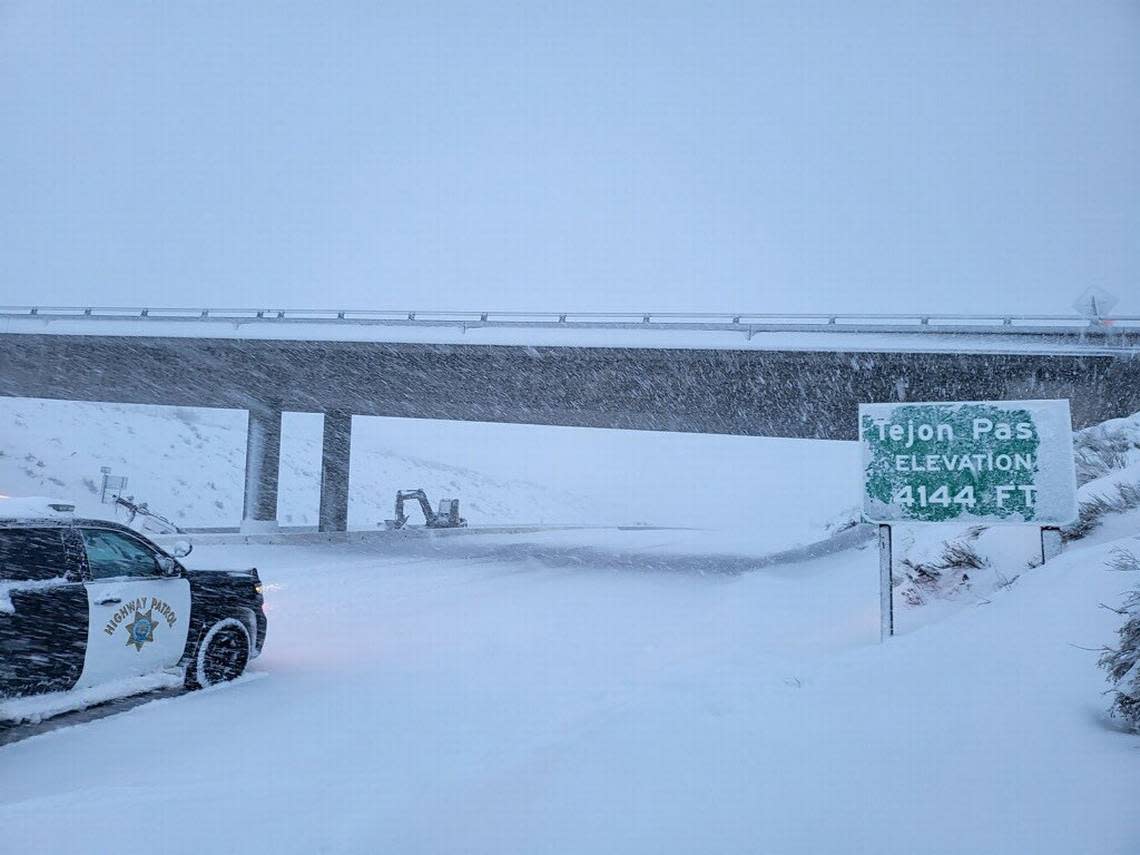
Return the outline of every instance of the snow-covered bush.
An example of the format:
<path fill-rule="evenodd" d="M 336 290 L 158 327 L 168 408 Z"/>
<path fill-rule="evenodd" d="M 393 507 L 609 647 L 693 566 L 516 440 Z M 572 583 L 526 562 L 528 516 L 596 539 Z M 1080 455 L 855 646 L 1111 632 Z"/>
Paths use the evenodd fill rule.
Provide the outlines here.
<path fill-rule="evenodd" d="M 1140 587 L 1127 596 L 1122 607 L 1116 611 L 1125 617 L 1125 622 L 1118 631 L 1118 647 L 1106 649 L 1099 661 L 1099 666 L 1108 672 L 1107 680 L 1112 686 L 1113 700 L 1110 711 L 1126 721 L 1134 728 L 1140 732 Z M 1134 556 L 1129 556 L 1133 565 L 1140 564 Z"/>
<path fill-rule="evenodd" d="M 1074 437 L 1074 453 L 1078 486 L 1108 475 L 1114 471 L 1124 469 L 1128 464 L 1129 457 L 1128 452 L 1134 447 L 1133 440 L 1122 430 L 1108 432 L 1095 428 L 1090 430 L 1095 432 L 1077 432 Z"/>
<path fill-rule="evenodd" d="M 1074 433 L 1074 451 L 1078 486 L 1079 520 L 1062 530 L 1065 541 L 1079 540 L 1094 531 L 1107 515 L 1124 513 L 1140 508 L 1140 412 L 1124 418 L 1110 420 Z"/>
<path fill-rule="evenodd" d="M 1106 562 L 1109 569 L 1123 572 L 1136 571 L 1140 571 L 1140 560 L 1133 553 L 1126 549 L 1118 546 L 1113 548 L 1110 552 L 1111 558 Z"/>
<path fill-rule="evenodd" d="M 1080 500 L 1078 521 L 1062 529 L 1063 539 L 1067 541 L 1077 540 L 1087 536 L 1100 525 L 1104 517 L 1110 514 L 1123 513 L 1140 507 L 1140 483 L 1122 482 L 1111 485 L 1105 493 L 1096 493 Z"/>
<path fill-rule="evenodd" d="M 970 572 L 988 567 L 991 562 L 978 551 L 976 543 L 978 537 L 985 531 L 984 527 L 972 527 L 959 538 L 940 542 L 936 557 L 923 559 L 921 549 L 910 549 L 910 556 L 900 559 L 899 564 L 903 579 L 894 578 L 901 600 L 912 607 L 922 605 L 932 597 L 952 598 L 970 588 Z"/>
<path fill-rule="evenodd" d="M 1077 480 L 1079 486 L 1125 468 L 1135 461 L 1140 451 L 1140 413 L 1126 418 L 1115 419 L 1074 432 L 1074 450 Z"/>

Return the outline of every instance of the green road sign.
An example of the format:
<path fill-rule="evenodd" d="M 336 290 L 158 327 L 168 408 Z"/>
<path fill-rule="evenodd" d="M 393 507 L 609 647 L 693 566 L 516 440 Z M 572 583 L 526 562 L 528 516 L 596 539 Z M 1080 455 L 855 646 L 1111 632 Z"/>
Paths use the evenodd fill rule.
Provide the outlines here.
<path fill-rule="evenodd" d="M 1028 523 L 1044 526 L 1066 525 L 1077 518 L 1077 505 L 1069 401 L 993 401 L 987 402 L 862 404 L 859 411 L 864 473 L 863 517 L 870 522 L 945 522 Z"/>

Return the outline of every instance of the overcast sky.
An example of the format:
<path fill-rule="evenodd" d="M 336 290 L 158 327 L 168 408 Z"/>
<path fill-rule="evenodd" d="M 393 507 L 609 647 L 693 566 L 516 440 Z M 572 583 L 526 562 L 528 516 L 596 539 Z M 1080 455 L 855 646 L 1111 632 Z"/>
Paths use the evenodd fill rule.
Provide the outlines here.
<path fill-rule="evenodd" d="M 936 2 L 548 3 L 67 3 L 0 2 L 0 303 L 487 309 L 751 311 L 1066 311 L 1078 292 L 1091 283 L 1118 293 L 1121 311 L 1140 313 L 1140 0 Z"/>

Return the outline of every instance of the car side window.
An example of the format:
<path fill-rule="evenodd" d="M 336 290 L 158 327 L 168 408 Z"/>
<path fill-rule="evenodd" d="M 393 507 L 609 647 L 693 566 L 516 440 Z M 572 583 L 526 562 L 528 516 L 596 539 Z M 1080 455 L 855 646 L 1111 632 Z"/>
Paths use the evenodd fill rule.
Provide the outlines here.
<path fill-rule="evenodd" d="M 82 536 L 86 552 L 90 575 L 93 580 L 123 577 L 151 577 L 161 575 L 155 553 L 140 542 L 114 531 L 95 529 L 82 529 Z"/>
<path fill-rule="evenodd" d="M 69 566 L 62 529 L 43 529 L 0 529 L 0 581 L 43 581 L 65 577 Z"/>

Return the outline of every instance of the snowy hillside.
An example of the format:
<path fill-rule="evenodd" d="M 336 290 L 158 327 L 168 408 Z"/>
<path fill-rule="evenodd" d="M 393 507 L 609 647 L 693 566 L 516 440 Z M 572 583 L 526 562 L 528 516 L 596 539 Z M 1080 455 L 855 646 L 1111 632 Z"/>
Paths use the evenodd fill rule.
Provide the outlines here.
<path fill-rule="evenodd" d="M 460 498 L 462 514 L 473 524 L 649 524 L 711 528 L 731 532 L 737 540 L 765 541 L 773 548 L 818 539 L 826 522 L 857 498 L 858 452 L 855 443 L 357 417 L 353 424 L 349 526 L 369 529 L 391 515 L 395 490 L 422 487 L 434 502 L 446 496 Z M 241 411 L 115 405 L 0 398 L 0 493 L 76 499 L 84 512 L 105 516 L 108 507 L 99 507 L 100 466 L 129 478 L 127 492 L 184 526 L 235 526 L 241 521 L 247 415 Z M 309 414 L 284 414 L 278 506 L 282 525 L 316 525 L 322 418 Z"/>
<path fill-rule="evenodd" d="M 82 511 L 105 516 L 109 507 L 99 505 L 102 465 L 129 479 L 127 491 L 179 524 L 190 526 L 235 526 L 241 521 L 245 454 L 245 413 L 238 411 L 0 399 L 0 484 L 9 495 L 49 495 L 77 500 Z M 431 498 L 461 497 L 463 513 L 473 524 L 495 522 L 583 522 L 597 513 L 580 499 L 541 484 L 506 478 L 429 459 L 431 448 L 423 458 L 365 445 L 354 450 L 351 475 L 351 512 L 353 525 L 372 526 L 391 515 L 395 490 L 422 486 Z M 316 525 L 319 488 L 321 425 L 319 417 L 286 413 L 284 424 L 278 510 L 282 525 Z"/>

